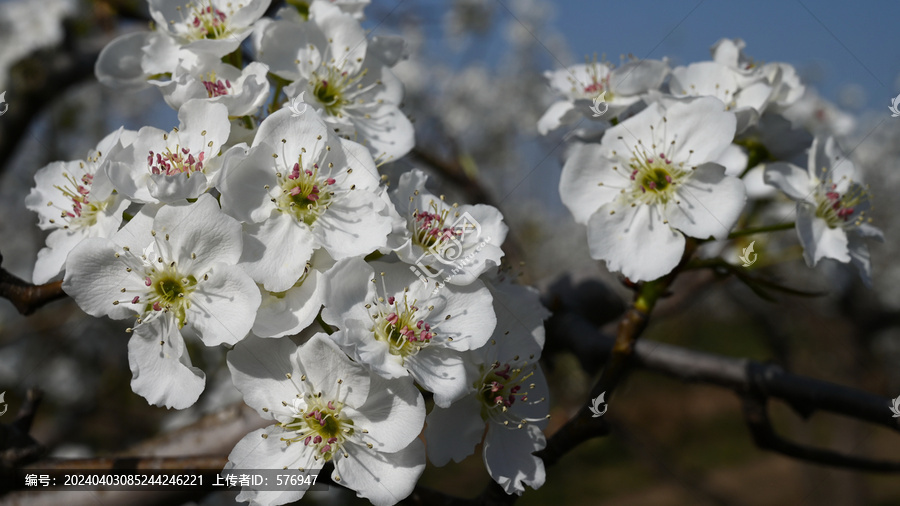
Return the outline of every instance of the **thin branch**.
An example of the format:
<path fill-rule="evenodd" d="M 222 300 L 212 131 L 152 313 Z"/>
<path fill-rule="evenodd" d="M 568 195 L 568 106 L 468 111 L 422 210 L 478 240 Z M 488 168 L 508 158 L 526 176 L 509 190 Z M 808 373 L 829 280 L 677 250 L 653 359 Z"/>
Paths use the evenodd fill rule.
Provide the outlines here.
<path fill-rule="evenodd" d="M 739 237 L 764 233 L 787 230 L 793 229 L 796 225 L 793 221 L 788 223 L 783 223 L 775 225 L 751 228 L 735 231 L 729 234 L 728 239 L 731 239 Z"/>
<path fill-rule="evenodd" d="M 766 398 L 754 395 L 746 395 L 742 397 L 745 420 L 753 438 L 758 447 L 809 462 L 828 466 L 872 472 L 900 472 L 900 462 L 868 459 L 846 455 L 833 451 L 802 445 L 785 440 L 776 433 L 769 419 Z"/>
<path fill-rule="evenodd" d="M 42 392 L 36 389 L 28 389 L 26 399 L 12 423 L 8 424 L 0 424 L 0 470 L 23 465 L 38 459 L 46 453 L 46 449 L 30 436 L 29 432 L 37 409 L 42 399 Z"/>
<path fill-rule="evenodd" d="M 669 274 L 657 280 L 643 283 L 635 287 L 636 295 L 633 305 L 626 312 L 620 321 L 615 340 L 611 348 L 611 355 L 601 377 L 592 390 L 591 397 L 595 398 L 605 392 L 607 393 L 606 400 L 609 401 L 613 391 L 621 379 L 632 365 L 634 350 L 639 338 L 647 326 L 650 314 L 660 298 L 666 295 L 671 284 L 689 262 L 697 246 L 697 242 L 693 240 L 688 240 L 681 261 Z M 585 408 L 579 415 L 588 416 L 591 412 Z"/>
<path fill-rule="evenodd" d="M 48 303 L 66 296 L 63 290 L 61 281 L 52 282 L 41 285 L 35 285 L 13 275 L 0 267 L 0 297 L 5 298 L 11 301 L 20 314 L 27 315 L 31 314 L 37 309 Z M 3 259 L 0 253 L 0 266 Z"/>
<path fill-rule="evenodd" d="M 743 395 L 749 392 L 759 392 L 762 397 L 784 401 L 803 417 L 809 417 L 814 411 L 825 411 L 880 425 L 900 432 L 900 418 L 893 419 L 888 398 L 850 387 L 786 372 L 779 365 L 762 363 L 746 359 L 728 357 L 690 350 L 662 343 L 645 341 L 637 344 L 635 352 L 636 366 L 648 370 L 662 373 L 685 381 L 711 384 L 727 388 Z"/>

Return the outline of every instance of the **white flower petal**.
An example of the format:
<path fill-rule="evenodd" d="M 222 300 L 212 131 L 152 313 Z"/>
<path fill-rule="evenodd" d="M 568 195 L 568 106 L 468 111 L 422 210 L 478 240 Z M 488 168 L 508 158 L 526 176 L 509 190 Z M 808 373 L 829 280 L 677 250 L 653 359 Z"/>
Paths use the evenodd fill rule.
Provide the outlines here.
<path fill-rule="evenodd" d="M 262 300 L 252 330 L 254 334 L 263 337 L 279 337 L 297 333 L 309 326 L 318 314 L 325 300 L 324 294 L 325 288 L 324 275 L 313 269 L 300 286 L 296 286 L 283 293 L 275 294 L 267 292 L 261 294 Z"/>
<path fill-rule="evenodd" d="M 169 252 L 171 257 L 179 259 L 179 263 L 186 272 L 204 272 L 214 261 L 233 265 L 240 258 L 242 247 L 242 238 L 241 227 L 238 222 L 221 211 L 215 198 L 208 194 L 203 194 L 194 204 L 179 206 L 164 206 L 157 213 L 153 223 L 159 250 Z"/>
<path fill-rule="evenodd" d="M 205 375 L 200 369 L 193 367 L 174 319 L 163 316 L 137 326 L 128 344 L 128 358 L 133 375 L 131 386 L 134 392 L 144 397 L 149 403 L 169 408 L 184 409 L 194 404 L 205 387 Z"/>
<path fill-rule="evenodd" d="M 315 335 L 300 348 L 298 359 L 310 385 L 327 398 L 339 398 L 345 404 L 351 407 L 358 407 L 373 393 L 370 387 L 370 373 L 361 365 L 351 361 L 338 345 L 325 334 L 321 333 Z"/>
<path fill-rule="evenodd" d="M 540 428 L 529 424 L 515 430 L 496 424 L 490 424 L 484 443 L 484 461 L 489 473 L 494 480 L 503 487 L 507 494 L 523 494 L 526 485 L 536 489 L 543 485 L 546 475 L 543 461 L 532 453 L 545 447 L 547 442 Z"/>
<path fill-rule="evenodd" d="M 713 162 L 720 164 L 726 168 L 725 174 L 731 176 L 738 176 L 742 174 L 747 167 L 749 157 L 746 148 L 736 144 L 732 144 Z"/>
<path fill-rule="evenodd" d="M 545 135 L 561 126 L 573 123 L 582 116 L 575 108 L 574 103 L 570 101 L 557 101 L 548 108 L 538 121 L 537 127 L 538 131 L 541 135 Z"/>
<path fill-rule="evenodd" d="M 222 210 L 242 222 L 261 222 L 270 216 L 275 207 L 270 201 L 269 191 L 265 187 L 275 186 L 276 182 L 275 174 L 271 167 L 272 149 L 266 144 L 252 148 L 246 153 L 239 147 L 232 148 L 224 156 L 220 185 Z"/>
<path fill-rule="evenodd" d="M 233 344 L 245 337 L 250 330 L 260 303 L 260 294 L 253 280 L 239 267 L 215 262 L 207 272 L 208 279 L 199 282 L 194 292 L 190 294 L 191 306 L 186 311 L 187 324 L 194 328 L 207 346 L 213 346 L 224 343 Z"/>
<path fill-rule="evenodd" d="M 744 206 L 746 195 L 742 181 L 735 177 L 725 175 L 725 168 L 715 163 L 708 163 L 699 166 L 677 190 L 677 195 L 681 199 L 680 204 L 670 202 L 664 211 L 670 225 L 689 236 L 704 239 L 712 236 L 718 239 L 725 239 L 736 222 Z"/>
<path fill-rule="evenodd" d="M 468 379 L 465 359 L 461 352 L 440 346 L 431 345 L 424 348 L 414 355 L 407 357 L 404 364 L 418 384 L 434 394 L 434 401 L 437 406 L 446 407 L 471 391 L 471 386 Z"/>
<path fill-rule="evenodd" d="M 831 258 L 843 263 L 848 263 L 851 259 L 848 248 L 848 241 L 846 232 L 841 228 L 830 228 L 824 220 L 815 215 L 815 208 L 811 205 L 798 202 L 796 226 L 798 236 L 804 251 L 803 255 L 808 266 L 813 267 L 823 258 Z"/>
<path fill-rule="evenodd" d="M 328 323 L 343 327 L 344 320 L 349 319 L 368 320 L 368 315 L 362 306 L 375 295 L 375 287 L 370 280 L 374 278 L 373 268 L 362 259 L 357 257 L 351 257 L 337 262 L 332 270 L 333 276 L 326 290 L 326 301 L 322 313 L 323 319 Z"/>
<path fill-rule="evenodd" d="M 647 205 L 619 208 L 611 203 L 600 208 L 591 218 L 588 224 L 588 241 L 592 258 L 605 260 L 609 269 L 614 272 L 621 272 L 632 281 L 647 281 L 656 279 L 670 272 L 679 262 L 683 253 L 685 244 L 684 236 L 665 223 L 658 209 Z M 610 214 L 614 209 L 616 214 Z"/>
<path fill-rule="evenodd" d="M 120 299 L 122 287 L 129 291 L 140 292 L 145 288 L 141 279 L 136 274 L 125 271 L 129 265 L 123 256 L 115 257 L 121 250 L 112 240 L 101 238 L 88 238 L 77 245 L 71 252 L 67 260 L 67 266 L 62 287 L 65 292 L 73 298 L 82 310 L 93 316 L 108 316 L 114 319 L 121 319 L 136 315 L 135 309 L 129 304 L 112 304 Z"/>
<path fill-rule="evenodd" d="M 335 463 L 335 470 L 331 476 L 335 479 L 339 478 L 341 483 L 357 492 L 358 496 L 368 499 L 374 506 L 387 506 L 395 504 L 408 496 L 413 490 L 425 467 L 425 445 L 417 438 L 407 447 L 395 453 L 377 453 L 362 447 L 351 453 L 349 458 L 338 458 Z"/>
<path fill-rule="evenodd" d="M 287 445 L 279 439 L 287 435 L 283 429 L 274 425 L 263 429 L 258 429 L 244 436 L 231 451 L 226 469 L 248 470 L 269 469 L 320 469 L 322 465 L 313 460 L 312 455 L 303 445 L 297 444 Z M 235 498 L 239 502 L 249 501 L 255 505 L 277 505 L 290 503 L 299 500 L 306 492 L 302 490 L 276 491 L 259 491 L 249 487 L 243 487 L 241 493 Z"/>
<path fill-rule="evenodd" d="M 155 34 L 146 32 L 136 32 L 121 35 L 106 45 L 101 51 L 95 64 L 95 73 L 99 81 L 105 85 L 114 88 L 128 90 L 137 90 L 147 86 L 146 78 L 150 75 L 142 67 L 141 60 L 142 48 L 150 43 Z"/>
<path fill-rule="evenodd" d="M 339 260 L 347 257 L 365 255 L 385 246 L 392 227 L 392 221 L 389 216 L 380 212 L 386 204 L 380 197 L 373 193 L 358 189 L 347 193 L 330 203 L 328 209 L 313 225 L 313 232 L 319 245 L 326 249 L 333 258 Z"/>
<path fill-rule="evenodd" d="M 408 446 L 421 433 L 425 419 L 425 405 L 424 400 L 410 378 L 386 379 L 372 375 L 368 398 L 363 405 L 351 410 L 345 408 L 347 414 L 355 424 L 368 430 L 364 441 L 372 443 L 376 451 L 390 453 L 399 451 Z"/>
<path fill-rule="evenodd" d="M 476 445 L 481 442 L 485 429 L 485 424 L 481 417 L 482 403 L 473 395 L 468 395 L 451 404 L 448 408 L 435 407 L 428 415 L 425 433 L 428 458 L 433 464 L 439 467 L 445 465 L 451 460 L 455 462 L 460 462 L 473 453 Z"/>
<path fill-rule="evenodd" d="M 792 164 L 784 162 L 775 162 L 766 164 L 763 178 L 766 183 L 776 188 L 784 193 L 793 200 L 802 201 L 811 201 L 814 186 L 806 170 L 804 170 Z"/>
<path fill-rule="evenodd" d="M 305 267 L 313 252 L 314 238 L 306 225 L 298 224 L 296 220 L 288 214 L 273 212 L 270 218 L 260 224 L 253 223 L 245 225 L 244 248 L 240 264 L 256 282 L 263 284 L 266 290 L 276 292 L 285 291 L 292 287 L 304 272 Z"/>
<path fill-rule="evenodd" d="M 295 397 L 298 388 L 285 375 L 289 373 L 299 379 L 302 374 L 297 358 L 299 348 L 289 338 L 267 339 L 249 336 L 236 344 L 227 355 L 227 364 L 235 386 L 243 395 L 245 403 L 254 409 L 264 418 L 270 419 L 274 417 L 273 409 L 281 408 L 281 402 Z"/>
<path fill-rule="evenodd" d="M 572 214 L 576 222 L 580 224 L 587 224 L 594 212 L 606 203 L 611 202 L 618 197 L 623 178 L 617 171 L 612 170 L 612 166 L 617 166 L 616 161 L 605 159 L 602 154 L 607 150 L 596 144 L 579 144 L 573 148 L 563 167 L 559 185 L 559 190 L 562 201 Z"/>
<path fill-rule="evenodd" d="M 856 267 L 864 284 L 870 289 L 873 287 L 871 275 L 871 260 L 868 248 L 863 238 L 853 234 L 848 234 L 848 250 L 852 264 Z"/>

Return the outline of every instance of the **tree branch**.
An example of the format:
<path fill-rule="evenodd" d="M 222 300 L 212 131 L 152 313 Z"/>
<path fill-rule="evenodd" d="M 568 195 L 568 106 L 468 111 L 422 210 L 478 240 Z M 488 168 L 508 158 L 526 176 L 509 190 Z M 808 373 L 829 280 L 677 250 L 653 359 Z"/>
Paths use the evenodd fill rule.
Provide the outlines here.
<path fill-rule="evenodd" d="M 52 301 L 65 297 L 61 281 L 52 282 L 41 285 L 35 285 L 13 275 L 4 269 L 0 267 L 0 296 L 11 301 L 20 314 L 27 315 L 32 314 L 35 310 Z M 0 266 L 3 259 L 0 253 Z"/>
<path fill-rule="evenodd" d="M 742 397 L 745 420 L 753 438 L 758 447 L 809 462 L 828 466 L 873 472 L 900 472 L 900 462 L 873 460 L 850 456 L 824 449 L 815 448 L 790 442 L 780 437 L 774 430 L 769 419 L 766 398 L 749 394 Z"/>

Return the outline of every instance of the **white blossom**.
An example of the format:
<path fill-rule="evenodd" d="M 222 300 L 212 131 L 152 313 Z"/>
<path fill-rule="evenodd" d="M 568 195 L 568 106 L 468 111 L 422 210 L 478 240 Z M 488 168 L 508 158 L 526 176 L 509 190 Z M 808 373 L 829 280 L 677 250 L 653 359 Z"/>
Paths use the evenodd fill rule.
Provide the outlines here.
<path fill-rule="evenodd" d="M 46 283 L 62 273 L 68 253 L 81 241 L 89 237 L 111 237 L 118 229 L 122 222 L 122 214 L 131 202 L 114 191 L 103 168 L 108 154 L 121 139 L 127 145 L 134 139 L 135 132 L 120 129 L 108 135 L 82 160 L 66 162 L 54 162 L 40 169 L 35 175 L 36 185 L 25 199 L 25 206 L 39 215 L 39 228 L 52 231 L 47 238 L 47 246 L 39 251 L 33 274 L 33 283 L 38 284 Z"/>
<path fill-rule="evenodd" d="M 429 460 L 440 467 L 451 460 L 459 462 L 472 453 L 476 444 L 484 440 L 483 459 L 491 477 L 501 485 L 508 494 L 522 494 L 526 485 L 536 489 L 543 484 L 545 477 L 544 462 L 532 453 L 544 448 L 547 443 L 542 431 L 549 417 L 548 390 L 546 380 L 538 363 L 544 342 L 543 320 L 550 314 L 541 304 L 536 290 L 513 284 L 502 274 L 491 274 L 482 277 L 492 293 L 498 324 L 489 343 L 472 353 L 477 364 L 468 370 L 468 377 L 476 389 L 447 407 L 436 406 L 427 417 L 426 436 Z"/>
<path fill-rule="evenodd" d="M 390 193 L 395 207 L 404 218 L 403 226 L 395 231 L 389 241 L 389 245 L 402 261 L 418 266 L 420 277 L 435 278 L 434 283 L 469 284 L 490 267 L 499 265 L 504 254 L 500 246 L 506 238 L 508 229 L 499 210 L 489 205 L 451 205 L 426 190 L 427 176 L 420 170 L 414 169 L 401 175 L 398 187 Z"/>
<path fill-rule="evenodd" d="M 869 254 L 864 238 L 873 238 L 884 241 L 882 232 L 871 224 L 871 200 L 868 188 L 859 182 L 860 176 L 853 162 L 842 155 L 833 138 L 815 138 L 809 152 L 807 170 L 802 169 L 790 163 L 780 162 L 767 165 L 764 176 L 765 182 L 777 188 L 797 203 L 797 214 L 796 229 L 804 251 L 804 258 L 808 266 L 813 267 L 823 258 L 830 258 L 845 263 L 853 263 L 858 269 L 864 282 L 871 287 L 871 268 Z"/>
<path fill-rule="evenodd" d="M 240 45 L 252 32 L 253 26 L 265 12 L 272 0 L 246 0 L 240 3 L 229 0 L 149 0 L 149 10 L 155 26 L 154 31 L 129 33 L 118 37 L 105 46 L 101 52 L 95 65 L 95 72 L 100 82 L 112 87 L 131 89 L 145 87 L 149 78 L 173 73 L 181 61 L 185 60 L 191 65 L 199 55 L 206 54 L 220 58 L 239 49 Z"/>
<path fill-rule="evenodd" d="M 403 85 L 389 69 L 403 56 L 403 41 L 395 37 L 376 37 L 369 41 L 357 20 L 327 2 L 314 2 L 310 7 L 310 21 L 302 24 L 283 20 L 272 22 L 261 29 L 257 44 L 259 57 L 278 76 L 293 83 L 284 89 L 288 97 L 297 97 L 305 92 L 304 98 L 340 136 L 365 144 L 378 159 L 398 159 L 410 151 L 414 144 L 414 131 L 411 123 L 399 108 L 403 95 Z"/>
<path fill-rule="evenodd" d="M 637 103 L 648 91 L 657 89 L 662 83 L 669 71 L 666 61 L 648 60 L 629 62 L 616 68 L 605 62 L 593 62 L 571 66 L 565 69 L 544 72 L 551 88 L 561 99 L 551 105 L 538 122 L 538 131 L 543 135 L 562 126 L 572 124 L 583 118 L 595 119 L 592 109 L 594 99 L 601 96 L 609 108 L 599 119 L 608 120 L 616 117 Z"/>
<path fill-rule="evenodd" d="M 324 248 L 334 260 L 370 253 L 385 245 L 393 222 L 387 211 L 389 204 L 379 193 L 380 178 L 370 154 L 359 144 L 339 138 L 311 108 L 299 116 L 284 108 L 267 117 L 260 125 L 252 147 L 248 150 L 236 149 L 228 158 L 220 187 L 223 210 L 244 223 L 247 237 L 241 264 L 267 291 L 280 292 L 291 288 L 302 275 L 314 250 Z"/>
<path fill-rule="evenodd" d="M 289 338 L 271 339 L 248 338 L 237 345 L 228 355 L 228 365 L 237 388 L 243 393 L 245 402 L 265 418 L 275 420 L 276 424 L 250 433 L 238 442 L 230 454 L 226 469 L 321 469 L 326 462 L 333 462 L 334 468 L 331 477 L 337 483 L 348 487 L 378 506 L 395 504 L 410 494 L 425 466 L 424 446 L 417 437 L 423 426 L 425 411 L 423 398 L 408 378 L 386 379 L 373 375 L 361 365 L 353 362 L 324 334 L 317 334 L 298 348 Z M 295 501 L 304 496 L 304 491 L 261 491 L 245 486 L 236 499 L 256 505 L 277 505 Z"/>
<path fill-rule="evenodd" d="M 685 235 L 705 239 L 712 236 L 718 239 L 726 237 L 738 218 L 746 198 L 743 183 L 735 177 L 726 175 L 724 167 L 715 162 L 731 144 L 735 130 L 735 118 L 718 98 L 705 97 L 686 101 L 666 100 L 654 103 L 633 117 L 607 130 L 600 144 L 577 145 L 564 165 L 560 183 L 560 196 L 578 223 L 587 225 L 589 246 L 593 258 L 605 260 L 610 270 L 619 271 L 633 281 L 656 279 L 670 272 L 681 259 L 685 244 Z"/>
<path fill-rule="evenodd" d="M 259 292 L 250 277 L 236 266 L 242 247 L 240 224 L 223 213 L 212 196 L 203 194 L 195 203 L 164 207 L 146 206 L 111 238 L 87 238 L 73 249 L 68 258 L 63 288 L 85 312 L 93 316 L 108 316 L 114 319 L 136 318 L 134 334 L 129 344 L 129 360 L 134 374 L 133 389 L 152 403 L 181 409 L 193 405 L 203 388 L 203 375 L 191 367 L 179 330 L 198 336 L 208 346 L 236 343 L 250 331 L 260 300 Z"/>
<path fill-rule="evenodd" d="M 269 69 L 263 64 L 254 61 L 242 69 L 221 62 L 221 59 L 205 53 L 192 61 L 181 61 L 169 81 L 149 81 L 159 87 L 166 102 L 177 111 L 190 99 L 203 99 L 213 103 L 220 103 L 226 106 L 229 117 L 239 117 L 255 114 L 268 98 L 270 85 L 266 76 Z"/>
<path fill-rule="evenodd" d="M 106 167 L 107 174 L 115 189 L 131 200 L 142 203 L 175 203 L 191 198 L 196 198 L 216 184 L 221 162 L 220 155 L 229 136 L 230 126 L 226 105 L 200 100 L 190 100 L 179 109 L 179 127 L 167 132 L 150 126 L 141 128 L 132 144 L 109 155 L 110 162 Z"/>
<path fill-rule="evenodd" d="M 445 407 L 472 388 L 465 381 L 466 359 L 461 352 L 481 347 L 494 331 L 496 320 L 489 292 L 482 282 L 477 280 L 465 286 L 448 286 L 436 293 L 415 277 L 405 263 L 379 261 L 368 264 L 358 257 L 338 262 L 328 290 L 322 316 L 325 322 L 339 326 L 344 332 L 332 336 L 355 361 L 365 364 L 381 377 L 392 378 L 411 376 L 426 389 L 434 393 L 435 404 Z"/>

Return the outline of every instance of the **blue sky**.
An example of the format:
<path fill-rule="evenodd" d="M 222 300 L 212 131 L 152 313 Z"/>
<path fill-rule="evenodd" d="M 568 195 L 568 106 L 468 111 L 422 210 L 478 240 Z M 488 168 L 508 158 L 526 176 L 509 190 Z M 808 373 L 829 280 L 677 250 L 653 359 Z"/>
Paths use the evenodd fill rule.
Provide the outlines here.
<path fill-rule="evenodd" d="M 841 89 L 848 85 L 859 85 L 865 93 L 865 108 L 887 110 L 890 101 L 900 90 L 900 2 L 886 0 L 854 2 L 831 0 L 770 0 L 747 2 L 728 0 L 653 1 L 649 0 L 612 1 L 561 0 L 555 3 L 556 13 L 553 24 L 565 37 L 576 59 L 595 53 L 605 53 L 610 61 L 618 62 L 619 55 L 631 53 L 640 58 L 660 58 L 667 55 L 675 66 L 710 58 L 709 47 L 720 38 L 743 38 L 747 44 L 746 52 L 760 62 L 783 61 L 795 65 L 820 93 L 830 100 L 837 101 Z"/>

